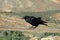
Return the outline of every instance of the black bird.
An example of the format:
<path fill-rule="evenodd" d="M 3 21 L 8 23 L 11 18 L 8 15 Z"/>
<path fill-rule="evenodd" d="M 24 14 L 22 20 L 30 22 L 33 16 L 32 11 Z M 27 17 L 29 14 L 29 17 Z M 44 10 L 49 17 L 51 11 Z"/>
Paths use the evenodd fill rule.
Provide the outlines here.
<path fill-rule="evenodd" d="M 32 25 L 31 29 L 32 27 L 34 28 L 32 29 L 36 28 L 39 24 L 41 24 L 47 26 L 49 25 L 45 24 L 46 23 L 48 22 L 42 20 L 41 17 L 35 18 L 37 17 L 31 16 L 24 16 L 23 19 L 26 19 L 24 20 Z M 33 26 L 34 26 L 36 27 L 34 27 Z"/>

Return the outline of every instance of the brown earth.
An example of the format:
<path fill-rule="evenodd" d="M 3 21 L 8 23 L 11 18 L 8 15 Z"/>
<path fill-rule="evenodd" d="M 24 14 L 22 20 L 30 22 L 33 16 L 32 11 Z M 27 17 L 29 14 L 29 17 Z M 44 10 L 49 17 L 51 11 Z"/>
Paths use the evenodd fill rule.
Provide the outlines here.
<path fill-rule="evenodd" d="M 21 18 L 20 17 L 10 16 L 12 17 L 7 16 L 4 14 L 0 14 L 0 30 L 16 30 L 21 31 L 34 32 L 40 33 L 43 32 L 60 32 L 59 26 L 60 26 L 59 24 L 58 26 L 54 23 L 46 23 L 50 26 L 39 25 L 36 29 L 32 30 L 34 29 L 27 29 L 32 26 L 28 23 L 24 21 L 26 20 L 19 19 Z"/>
<path fill-rule="evenodd" d="M 54 17 L 58 20 L 60 20 L 60 13 L 56 13 L 58 14 L 54 14 L 53 17 Z"/>
<path fill-rule="evenodd" d="M 39 25 L 36 29 L 27 29 L 32 26 L 28 23 L 24 21 L 26 20 L 21 19 L 21 17 L 13 16 L 8 16 L 4 14 L 1 14 L 0 12 L 0 30 L 7 30 L 18 31 L 22 31 L 25 36 L 29 36 L 30 38 L 30 40 L 37 40 L 38 37 L 36 35 L 35 38 L 33 34 L 35 33 L 39 33 L 40 35 L 40 33 L 49 32 L 60 33 L 60 25 L 56 25 L 55 23 L 49 23 L 51 22 L 46 23 L 50 26 Z"/>

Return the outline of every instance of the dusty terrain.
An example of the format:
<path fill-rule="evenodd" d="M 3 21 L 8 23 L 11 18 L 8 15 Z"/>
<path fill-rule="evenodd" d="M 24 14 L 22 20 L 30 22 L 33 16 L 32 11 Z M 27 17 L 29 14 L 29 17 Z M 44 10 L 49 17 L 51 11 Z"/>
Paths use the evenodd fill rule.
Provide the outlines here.
<path fill-rule="evenodd" d="M 37 40 L 39 38 L 37 36 L 33 36 L 36 34 L 37 35 L 41 33 L 48 32 L 56 33 L 60 33 L 60 24 L 53 23 L 49 22 L 48 23 L 47 22 L 48 26 L 40 25 L 35 29 L 30 29 L 28 28 L 32 26 L 23 19 L 20 18 L 22 17 L 16 16 L 10 16 L 5 14 L 7 13 L 0 13 L 0 30 L 5 30 L 3 31 L 7 30 L 20 31 L 22 31 L 25 36 L 27 36 L 31 37 L 30 40 Z M 56 16 L 56 14 L 52 16 L 55 16 L 57 19 L 57 15 L 58 17 L 59 19 L 60 16 L 58 16 L 59 15 L 58 12 Z"/>
<path fill-rule="evenodd" d="M 29 12 L 27 11 L 32 12 L 37 12 L 50 10 L 59 10 L 60 8 L 60 1 L 58 0 L 24 0 L 26 1 L 22 0 L 3 0 L 5 1 L 1 0 L 0 1 L 0 12 L 3 11 L 12 12 L 10 11 L 17 12 L 21 12 L 25 11 Z"/>
<path fill-rule="evenodd" d="M 5 14 L 1 14 L 0 12 L 0 30 L 17 30 L 22 31 L 35 32 L 39 32 L 37 33 L 42 32 L 60 32 L 60 31 L 59 27 L 60 29 L 59 25 L 60 27 L 59 23 L 57 26 L 55 23 L 49 23 L 51 22 L 46 23 L 50 26 L 39 25 L 36 29 L 32 30 L 34 29 L 27 29 L 32 26 L 28 23 L 24 21 L 26 20 L 24 20 L 19 17 L 13 16 L 9 17 L 11 16 L 6 16 Z"/>
<path fill-rule="evenodd" d="M 48 32 L 56 33 L 60 33 L 60 1 L 58 0 L 37 0 L 39 1 L 35 0 L 24 0 L 26 1 L 22 0 L 0 0 L 0 30 L 9 30 L 18 31 L 22 31 L 24 35 L 32 37 L 31 38 L 31 40 L 35 40 L 36 39 L 37 40 L 37 37 L 33 36 L 34 34 L 39 33 L 37 35 L 41 33 Z M 49 26 L 40 25 L 35 29 L 29 29 L 29 27 L 33 26 L 28 23 L 23 19 L 20 18 L 25 15 L 32 15 L 37 17 L 40 16 L 38 17 L 42 16 L 40 17 L 44 18 L 42 17 L 49 18 L 47 17 L 52 18 L 47 20 L 51 20 L 55 21 L 53 20 L 59 21 L 59 23 L 57 22 L 54 23 L 53 21 L 53 23 L 49 21 L 48 21 L 47 25 Z M 20 14 L 20 12 L 31 12 L 33 13 L 24 13 Z M 7 13 L 8 14 L 10 12 L 15 12 L 8 15 L 5 14 Z M 33 12 L 37 12 L 39 13 L 37 14 Z M 42 12 L 41 15 L 39 12 Z M 51 13 L 51 11 L 52 11 L 52 12 Z M 1 12 L 2 12 L 2 13 L 1 14 Z M 4 12 L 5 12 L 5 13 L 4 14 Z M 56 12 L 56 13 L 55 14 L 55 12 Z M 15 14 L 16 13 L 18 14 Z M 19 15 L 19 16 L 18 17 L 18 15 Z M 50 16 L 49 17 L 49 15 L 50 15 Z M 55 19 L 54 20 L 54 18 L 55 18 Z M 32 36 L 32 34 L 33 34 L 33 35 Z"/>
<path fill-rule="evenodd" d="M 58 4 L 60 4 L 60 0 L 51 0 L 54 2 Z"/>

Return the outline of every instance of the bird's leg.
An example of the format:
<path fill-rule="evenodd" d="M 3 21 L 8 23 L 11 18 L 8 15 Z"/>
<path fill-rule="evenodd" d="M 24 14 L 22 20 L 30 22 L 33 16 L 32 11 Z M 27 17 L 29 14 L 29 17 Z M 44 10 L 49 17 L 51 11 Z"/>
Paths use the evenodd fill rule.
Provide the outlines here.
<path fill-rule="evenodd" d="M 48 26 L 47 24 L 43 24 L 43 25 Z"/>
<path fill-rule="evenodd" d="M 31 29 L 34 27 L 32 26 L 30 27 L 28 28 Z"/>
<path fill-rule="evenodd" d="M 29 27 L 30 30 L 32 27 Z"/>
<path fill-rule="evenodd" d="M 33 26 L 28 29 L 35 29 L 37 27 Z"/>
<path fill-rule="evenodd" d="M 38 26 L 34 26 L 33 29 L 34 29 Z"/>

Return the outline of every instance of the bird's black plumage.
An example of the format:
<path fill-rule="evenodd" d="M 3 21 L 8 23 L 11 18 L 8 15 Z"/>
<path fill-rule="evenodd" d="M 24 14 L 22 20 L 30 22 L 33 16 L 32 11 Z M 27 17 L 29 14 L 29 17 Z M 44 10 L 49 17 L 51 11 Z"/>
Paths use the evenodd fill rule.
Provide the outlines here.
<path fill-rule="evenodd" d="M 48 25 L 44 23 L 48 23 L 44 21 L 40 18 L 42 17 L 35 18 L 37 17 L 31 16 L 25 16 L 22 18 L 26 20 L 25 21 L 29 23 L 33 26 L 35 26 L 35 28 L 40 24 L 47 26 Z"/>

